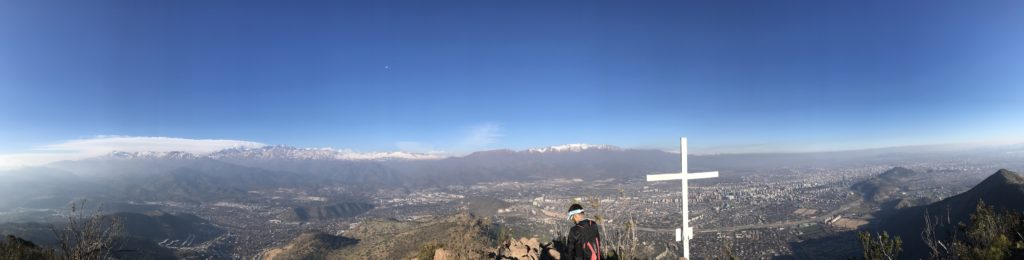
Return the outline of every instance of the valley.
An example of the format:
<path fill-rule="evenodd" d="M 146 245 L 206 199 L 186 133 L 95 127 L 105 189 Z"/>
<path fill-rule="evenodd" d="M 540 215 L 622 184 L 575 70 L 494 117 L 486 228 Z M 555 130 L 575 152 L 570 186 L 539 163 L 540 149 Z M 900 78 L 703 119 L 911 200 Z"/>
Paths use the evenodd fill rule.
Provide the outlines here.
<path fill-rule="evenodd" d="M 116 191 L 133 191 L 130 198 L 79 184 L 70 189 L 78 194 L 52 193 L 47 197 L 67 196 L 67 203 L 80 198 L 88 199 L 88 209 L 116 216 L 140 216 L 142 223 L 163 216 L 190 216 L 192 224 L 166 227 L 175 234 L 125 229 L 158 255 L 189 258 L 259 258 L 311 232 L 351 239 L 366 223 L 434 223 L 464 213 L 490 221 L 498 229 L 506 229 L 517 236 L 537 238 L 541 241 L 556 241 L 567 233 L 569 225 L 564 218 L 565 207 L 573 202 L 586 205 L 590 217 L 600 219 L 606 239 L 619 247 L 627 245 L 638 255 L 655 256 L 678 255 L 681 249 L 672 240 L 672 232 L 680 225 L 678 184 L 645 182 L 644 173 L 672 171 L 672 153 L 596 148 L 543 154 L 529 151 L 475 154 L 466 157 L 423 161 L 353 161 L 329 159 L 286 161 L 274 167 L 253 165 L 269 164 L 268 159 L 224 161 L 210 158 L 116 157 L 57 164 L 63 170 L 90 169 L 75 175 L 114 176 L 138 175 L 119 180 L 132 186 L 119 188 L 114 180 L 104 184 Z M 823 247 L 812 242 L 826 238 L 841 238 L 849 231 L 863 228 L 885 212 L 938 201 L 967 190 L 999 168 L 1021 167 L 997 153 L 974 160 L 950 160 L 943 156 L 881 162 L 847 159 L 831 163 L 846 165 L 842 167 L 822 167 L 820 159 L 805 165 L 762 159 L 769 169 L 717 162 L 722 157 L 697 155 L 691 159 L 697 167 L 721 170 L 721 178 L 691 182 L 691 217 L 697 233 L 692 243 L 695 256 L 721 255 L 725 247 L 740 258 L 800 258 Z M 29 228 L 34 223 L 59 222 L 66 208 L 56 206 L 48 208 L 9 207 L 0 214 L 0 232 L 30 238 L 46 245 L 44 224 Z M 855 256 L 859 253 L 855 240 L 824 244 L 835 257 Z M 431 178 L 449 171 L 461 174 L 483 171 L 474 181 Z M 349 182 L 346 171 L 373 174 Z M 375 233 L 362 233 L 359 244 L 377 240 Z M 280 166 L 304 162 L 302 170 Z M 378 182 L 389 179 L 402 179 L 395 184 Z M 490 171 L 517 174 L 485 175 Z M 493 160 L 489 165 L 480 164 L 480 160 Z M 159 165 L 145 169 L 139 165 Z"/>

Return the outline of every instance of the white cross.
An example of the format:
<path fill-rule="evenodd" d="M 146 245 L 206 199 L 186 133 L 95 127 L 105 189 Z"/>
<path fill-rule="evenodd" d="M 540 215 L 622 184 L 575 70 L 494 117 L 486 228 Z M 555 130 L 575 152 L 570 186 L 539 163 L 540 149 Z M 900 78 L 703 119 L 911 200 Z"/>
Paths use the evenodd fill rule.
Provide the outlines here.
<path fill-rule="evenodd" d="M 693 236 L 693 230 L 689 225 L 688 198 L 688 180 L 693 179 L 713 178 L 718 177 L 718 171 L 695 173 L 688 173 L 687 156 L 687 140 L 684 136 L 680 141 L 681 151 L 680 149 L 681 159 L 681 173 L 655 174 L 647 175 L 647 181 L 681 180 L 682 186 L 682 204 L 683 226 L 682 230 L 676 228 L 676 241 L 683 241 L 683 256 L 689 260 L 689 241 Z M 685 233 L 685 239 L 682 237 Z"/>

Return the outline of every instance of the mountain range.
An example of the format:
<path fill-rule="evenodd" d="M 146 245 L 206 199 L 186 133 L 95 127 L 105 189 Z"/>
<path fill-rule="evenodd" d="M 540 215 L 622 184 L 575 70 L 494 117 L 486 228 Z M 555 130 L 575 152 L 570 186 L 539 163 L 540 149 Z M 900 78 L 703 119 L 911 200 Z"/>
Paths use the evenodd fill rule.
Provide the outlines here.
<path fill-rule="evenodd" d="M 353 153 L 345 150 L 298 148 L 283 146 L 223 150 L 203 155 L 180 152 L 114 152 L 98 157 L 72 161 L 62 161 L 40 166 L 0 172 L 0 209 L 21 207 L 30 208 L 63 208 L 74 198 L 88 197 L 112 201 L 146 201 L 167 200 L 185 202 L 214 201 L 245 196 L 249 191 L 282 188 L 314 189 L 329 186 L 350 189 L 355 191 L 397 187 L 440 187 L 450 185 L 465 185 L 491 181 L 578 177 L 594 178 L 610 176 L 638 176 L 649 172 L 670 170 L 677 155 L 655 150 L 628 150 L 606 145 L 581 145 L 577 144 L 516 151 L 500 150 L 478 152 L 461 157 L 439 157 L 431 155 L 398 152 L 380 153 Z"/>
<path fill-rule="evenodd" d="M 645 174 L 679 171 L 679 154 L 657 150 L 625 149 L 609 145 L 570 144 L 521 150 L 502 149 L 476 152 L 463 156 L 446 156 L 400 152 L 363 153 L 327 148 L 299 148 L 284 146 L 227 149 L 207 154 L 195 154 L 183 152 L 114 152 L 97 157 L 4 171 L 0 171 L 0 210 L 20 207 L 29 208 L 64 208 L 71 199 L 85 197 L 116 201 L 172 200 L 186 202 L 208 201 L 243 196 L 249 191 L 278 188 L 297 188 L 342 187 L 355 193 L 385 188 L 445 187 L 451 185 L 469 185 L 483 182 L 537 180 L 561 178 L 601 179 L 614 178 L 642 178 Z M 922 151 L 936 148 L 892 148 L 854 151 L 813 153 L 690 155 L 690 171 L 719 170 L 725 178 L 780 167 L 897 163 L 908 158 L 917 158 Z M 995 160 L 1017 159 L 1023 157 L 1021 146 L 960 149 L 938 149 L 929 154 L 935 158 L 991 157 Z"/>

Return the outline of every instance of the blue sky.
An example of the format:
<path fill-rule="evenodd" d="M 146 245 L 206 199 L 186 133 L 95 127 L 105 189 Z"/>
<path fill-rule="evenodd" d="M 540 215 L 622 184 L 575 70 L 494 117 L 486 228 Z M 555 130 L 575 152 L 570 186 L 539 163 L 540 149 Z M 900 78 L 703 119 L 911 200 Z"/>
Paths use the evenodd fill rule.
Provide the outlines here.
<path fill-rule="evenodd" d="M 0 153 L 30 152 L 55 143 L 115 136 L 240 140 L 305 147 L 327 146 L 368 151 L 402 150 L 459 152 L 495 148 L 523 148 L 569 143 L 597 143 L 639 148 L 675 149 L 678 136 L 689 136 L 692 151 L 718 152 L 830 150 L 922 144 L 1024 139 L 1024 1 L 288 1 L 0 1 Z"/>

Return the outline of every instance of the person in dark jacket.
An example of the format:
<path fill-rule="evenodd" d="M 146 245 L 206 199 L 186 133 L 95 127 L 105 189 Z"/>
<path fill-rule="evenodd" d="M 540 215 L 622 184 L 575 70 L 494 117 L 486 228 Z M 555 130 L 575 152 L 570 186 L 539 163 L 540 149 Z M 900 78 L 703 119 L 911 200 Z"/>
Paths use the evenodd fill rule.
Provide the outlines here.
<path fill-rule="evenodd" d="M 575 224 L 570 230 L 567 239 L 568 259 L 577 260 L 598 260 L 602 259 L 601 246 L 601 239 L 597 223 L 587 218 L 582 207 L 578 204 L 574 204 L 570 206 L 567 214 L 569 220 Z"/>

